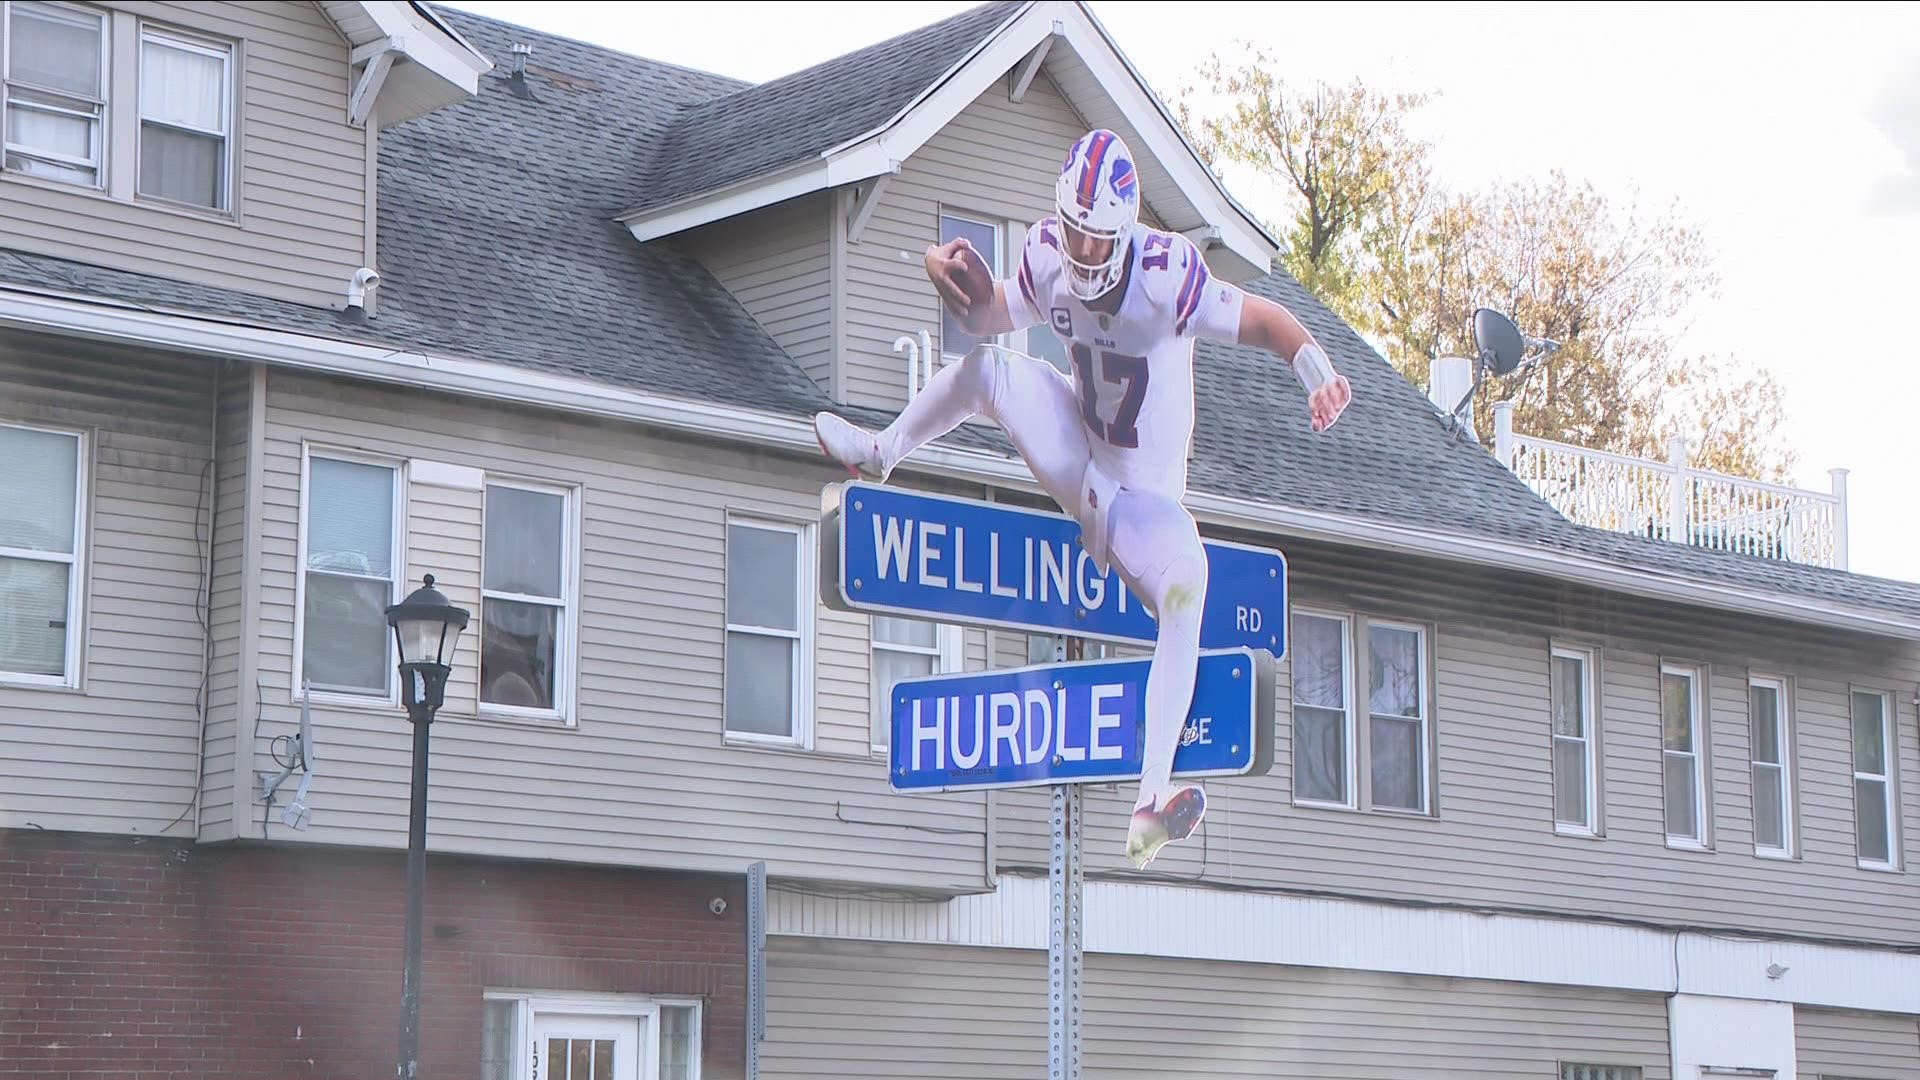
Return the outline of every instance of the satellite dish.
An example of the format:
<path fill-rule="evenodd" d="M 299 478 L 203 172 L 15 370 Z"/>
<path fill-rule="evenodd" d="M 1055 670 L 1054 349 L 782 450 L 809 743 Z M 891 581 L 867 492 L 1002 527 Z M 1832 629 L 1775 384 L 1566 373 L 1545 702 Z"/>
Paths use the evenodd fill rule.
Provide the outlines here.
<path fill-rule="evenodd" d="M 1472 333 L 1481 361 L 1494 375 L 1503 376 L 1510 374 L 1519 368 L 1525 355 L 1526 342 L 1519 330 L 1509 318 L 1491 309 L 1482 307 L 1473 312 Z"/>

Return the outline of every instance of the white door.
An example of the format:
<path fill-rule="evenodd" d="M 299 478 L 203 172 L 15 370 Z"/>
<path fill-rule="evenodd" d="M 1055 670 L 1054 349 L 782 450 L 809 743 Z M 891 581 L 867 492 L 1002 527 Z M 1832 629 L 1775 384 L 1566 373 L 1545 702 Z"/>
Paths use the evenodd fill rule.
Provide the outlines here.
<path fill-rule="evenodd" d="M 645 1019 L 554 1013 L 541 1013 L 535 1017 L 530 1038 L 534 1080 L 641 1080 L 640 1049 L 646 1042 L 642 1037 Z"/>

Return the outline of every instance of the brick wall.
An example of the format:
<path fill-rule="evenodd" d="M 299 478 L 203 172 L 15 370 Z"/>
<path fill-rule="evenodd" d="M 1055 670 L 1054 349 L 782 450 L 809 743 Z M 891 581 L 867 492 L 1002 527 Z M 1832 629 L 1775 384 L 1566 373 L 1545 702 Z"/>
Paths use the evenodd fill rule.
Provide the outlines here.
<path fill-rule="evenodd" d="M 377 1079 L 395 1075 L 404 935 L 404 854 L 265 847 L 198 847 L 177 842 L 0 830 L 0 1076 L 48 1080 Z M 425 905 L 421 1064 L 422 1080 L 478 1080 L 483 990 L 489 987 L 703 996 L 702 1044 L 707 1077 L 738 1076 L 744 1068 L 745 960 L 745 879 L 430 857 Z M 718 918 L 707 907 L 716 895 L 729 905 Z"/>

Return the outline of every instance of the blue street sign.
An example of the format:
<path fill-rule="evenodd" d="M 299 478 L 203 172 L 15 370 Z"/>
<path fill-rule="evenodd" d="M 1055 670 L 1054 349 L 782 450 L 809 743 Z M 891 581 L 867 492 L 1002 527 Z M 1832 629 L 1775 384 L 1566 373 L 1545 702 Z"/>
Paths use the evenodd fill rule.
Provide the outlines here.
<path fill-rule="evenodd" d="M 1144 767 L 1145 695 L 1150 659 L 1043 665 L 1017 669 L 911 678 L 896 682 L 890 695 L 889 780 L 895 791 L 919 792 L 1137 781 Z M 1202 654 L 1193 700 L 1174 758 L 1174 777 L 1264 775 L 1272 764 L 1274 656 L 1263 649 L 1212 650 Z"/>
<path fill-rule="evenodd" d="M 863 482 L 849 482 L 828 490 L 823 507 L 820 578 L 823 603 L 837 610 L 928 619 L 950 623 L 1149 644 L 1157 639 L 1157 623 L 1112 567 L 1102 575 L 1081 546 L 1079 523 L 1066 515 Z M 1205 540 L 1210 579 L 1202 619 L 1202 648 L 1262 648 L 1281 658 L 1286 653 L 1287 567 L 1279 550 Z"/>

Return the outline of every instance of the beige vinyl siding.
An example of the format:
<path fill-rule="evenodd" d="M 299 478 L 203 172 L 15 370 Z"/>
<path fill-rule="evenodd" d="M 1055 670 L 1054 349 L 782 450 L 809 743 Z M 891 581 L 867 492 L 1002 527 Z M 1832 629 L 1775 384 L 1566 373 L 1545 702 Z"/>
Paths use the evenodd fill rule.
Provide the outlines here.
<path fill-rule="evenodd" d="M 83 430 L 89 442 L 91 479 L 86 492 L 80 690 L 0 687 L 0 827 L 192 836 L 205 636 L 202 628 L 205 548 L 211 526 L 206 489 L 215 399 L 212 362 L 12 333 L 0 337 L 0 420 Z"/>
<path fill-rule="evenodd" d="M 426 482 L 414 476 L 406 480 L 405 564 L 409 572 L 398 588 L 402 598 L 423 585 L 422 574 L 432 573 L 436 588 L 448 597 L 449 602 L 469 612 L 474 620 L 456 642 L 453 670 L 444 691 L 442 715 L 476 717 L 479 706 L 479 665 L 481 652 L 482 564 L 484 490 Z"/>
<path fill-rule="evenodd" d="M 956 888 L 976 886 L 984 873 L 984 797 L 974 794 L 901 800 L 886 788 L 883 768 L 866 749 L 865 634 L 816 610 L 820 671 L 861 672 L 816 680 L 816 748 L 812 753 L 731 746 L 722 738 L 724 538 L 729 510 L 797 522 L 816 520 L 825 472 L 816 462 L 652 435 L 636 428 L 274 372 L 269 379 L 264 488 L 260 652 L 265 705 L 252 753 L 264 763 L 270 738 L 290 732 L 298 714 L 290 690 L 301 441 L 403 458 L 421 447 L 433 461 L 581 488 L 578 726 L 465 719 L 445 713 L 433 729 L 431 845 L 440 850 L 735 872 L 761 858 L 775 874 Z M 313 717 L 326 767 L 308 800 L 315 816 L 304 834 L 270 823 L 271 838 L 397 847 L 406 839 L 409 733 L 399 707 L 317 705 Z M 416 536 L 405 574 L 410 585 L 431 571 L 420 493 L 409 495 Z"/>
<path fill-rule="evenodd" d="M 1003 252 L 1017 255 L 1027 225 L 1050 213 L 1053 183 L 1065 151 L 1085 128 L 1045 75 L 1036 78 L 1021 105 L 1008 102 L 1005 83 L 997 82 L 905 162 L 876 205 L 860 242 L 847 245 L 847 384 L 840 397 L 856 405 L 895 409 L 905 405 L 907 366 L 905 355 L 891 350 L 896 337 L 927 331 L 936 350 L 940 350 L 940 303 L 924 272 L 923 252 L 939 240 L 939 215 L 944 211 L 1001 222 Z"/>
<path fill-rule="evenodd" d="M 1795 1010 L 1795 1040 L 1799 1080 L 1890 1080 L 1920 1076 L 1920 1017 L 1903 1014 L 1854 1012 L 1798 1006 Z"/>
<path fill-rule="evenodd" d="M 1085 959 L 1083 1051 L 1087 1075 L 1106 1077 L 1313 1077 L 1328 1080 L 1396 1080 L 1406 1076 L 1552 1080 L 1561 1061 L 1640 1066 L 1646 1080 L 1665 1080 L 1669 1076 L 1666 1010 L 1662 995 L 1317 969 L 1089 954 Z M 777 938 L 769 945 L 768 1037 L 762 1048 L 762 1074 L 772 1080 L 809 1077 L 912 1077 L 924 1080 L 1016 1079 L 1044 1074 L 1047 1051 L 1047 959 L 1044 952 L 960 947 L 890 945 Z"/>
<path fill-rule="evenodd" d="M 235 773 L 235 752 L 241 696 L 240 668 L 243 657 L 247 535 L 248 454 L 251 423 L 252 370 L 238 365 L 221 369 L 217 418 L 212 555 L 212 582 L 209 599 L 209 622 L 212 639 L 207 695 L 207 728 L 203 749 L 204 762 L 199 839 L 208 840 L 230 839 L 234 836 L 236 806 L 243 810 L 251 798 L 250 779 Z"/>
<path fill-rule="evenodd" d="M 137 122 L 137 49 L 139 20 L 239 40 L 240 76 L 234 113 L 239 155 L 236 220 L 7 176 L 0 180 L 0 245 L 309 304 L 342 307 L 348 278 L 363 262 L 369 213 L 366 180 L 369 139 L 346 122 L 349 78 L 346 43 L 312 4 L 245 2 L 211 6 L 181 3 L 115 3 L 112 65 L 116 74 L 108 104 L 111 139 L 105 163 L 116 190 L 133 191 Z"/>
<path fill-rule="evenodd" d="M 831 392 L 833 310 L 831 294 L 830 209 L 828 193 L 821 192 L 788 201 L 698 229 L 678 242 L 705 265 L 786 352 L 798 362 L 824 391 Z"/>
<path fill-rule="evenodd" d="M 1911 867 L 1920 812 L 1920 756 L 1910 692 L 1920 673 L 1913 646 L 1616 597 L 1524 578 L 1287 541 L 1294 605 L 1424 623 L 1430 627 L 1438 767 L 1436 817 L 1295 807 L 1292 803 L 1289 664 L 1278 668 L 1275 764 L 1269 776 L 1209 783 L 1210 812 L 1199 836 L 1164 850 L 1154 869 L 1230 883 L 1421 901 L 1432 900 L 1890 942 L 1911 941 L 1920 930 L 1911 874 L 1863 871 L 1855 864 L 1847 692 L 1850 684 L 1892 689 L 1897 703 L 1905 865 Z M 1554 833 L 1548 690 L 1550 639 L 1599 646 L 1604 839 L 1565 837 Z M 1671 850 L 1663 837 L 1659 673 L 1662 658 L 1707 664 L 1712 711 L 1703 726 L 1712 776 L 1713 850 Z M 1749 669 L 1787 675 L 1792 682 L 1800 856 L 1790 862 L 1753 854 L 1745 686 Z M 998 800 L 997 844 L 1003 866 L 1045 867 L 1047 811 L 1044 792 L 1020 791 Z M 1090 871 L 1121 871 L 1130 791 L 1092 791 L 1085 837 Z M 1367 741 L 1362 714 L 1355 742 Z"/>

